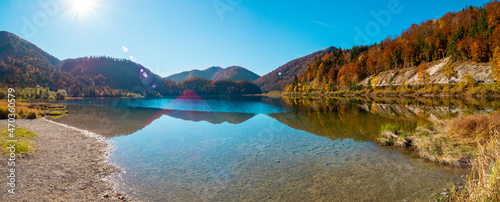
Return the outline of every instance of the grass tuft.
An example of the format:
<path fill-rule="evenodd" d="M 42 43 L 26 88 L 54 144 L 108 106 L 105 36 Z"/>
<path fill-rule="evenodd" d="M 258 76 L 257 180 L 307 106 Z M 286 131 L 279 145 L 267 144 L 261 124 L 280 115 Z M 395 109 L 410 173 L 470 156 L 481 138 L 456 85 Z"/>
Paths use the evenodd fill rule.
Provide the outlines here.
<path fill-rule="evenodd" d="M 21 156 L 22 156 L 31 152 L 35 150 L 34 146 L 33 146 L 31 141 L 28 139 L 36 137 L 37 135 L 29 131 L 22 127 L 16 127 L 14 134 L 15 134 L 15 139 L 17 139 L 17 142 L 15 144 L 15 153 Z M 11 138 L 9 136 L 10 132 L 6 129 L 8 128 L 2 128 L 4 129 L 0 129 L 0 142 L 2 142 L 0 150 L 0 152 L 4 155 L 8 156 L 10 153 L 7 148 L 8 144 L 7 140 Z"/>
<path fill-rule="evenodd" d="M 380 132 L 389 131 L 397 132 L 400 131 L 400 127 L 398 125 L 390 123 L 386 124 L 385 124 L 381 126 L 381 128 Z"/>

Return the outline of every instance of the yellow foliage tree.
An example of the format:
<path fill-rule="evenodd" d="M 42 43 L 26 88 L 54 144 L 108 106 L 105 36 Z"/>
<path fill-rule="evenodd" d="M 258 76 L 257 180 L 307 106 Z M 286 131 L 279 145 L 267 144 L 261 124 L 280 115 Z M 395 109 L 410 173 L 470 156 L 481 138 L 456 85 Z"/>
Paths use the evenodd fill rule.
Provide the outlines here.
<path fill-rule="evenodd" d="M 418 78 L 420 82 L 425 84 L 426 86 L 428 83 L 430 78 L 430 74 L 426 71 L 426 66 L 425 64 L 421 64 L 419 67 L 418 74 Z"/>
<path fill-rule="evenodd" d="M 500 82 L 500 47 L 496 47 L 494 50 L 493 57 L 491 58 L 492 70 L 493 77 L 497 79 L 498 82 Z"/>

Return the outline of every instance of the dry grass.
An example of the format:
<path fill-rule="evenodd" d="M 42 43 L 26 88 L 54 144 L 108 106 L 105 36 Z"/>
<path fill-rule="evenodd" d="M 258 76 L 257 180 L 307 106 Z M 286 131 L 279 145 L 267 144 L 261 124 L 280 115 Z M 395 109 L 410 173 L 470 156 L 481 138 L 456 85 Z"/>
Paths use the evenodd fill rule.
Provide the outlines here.
<path fill-rule="evenodd" d="M 448 125 L 449 129 L 448 130 L 448 137 L 458 139 L 469 142 L 472 144 L 478 141 L 484 141 L 489 139 L 491 134 L 490 129 L 490 118 L 486 115 L 475 114 L 477 115 L 464 116 L 454 119 L 452 119 Z"/>
<path fill-rule="evenodd" d="M 41 103 L 33 104 L 18 102 L 16 102 L 15 110 L 16 118 L 17 119 L 34 119 L 38 118 L 43 117 L 46 115 L 51 115 L 50 113 L 54 111 L 52 110 L 57 110 L 63 109 L 66 107 L 63 105 L 49 104 Z M 0 102 L 0 119 L 7 119 L 10 112 L 9 113 L 8 103 L 4 100 Z M 66 114 L 67 114 L 67 110 L 61 112 L 57 115 Z"/>
<path fill-rule="evenodd" d="M 16 109 L 15 113 L 17 119 L 35 119 L 38 117 L 43 117 L 44 115 L 44 111 L 38 109 L 30 108 L 27 106 L 23 105 L 19 105 L 19 103 L 17 104 L 15 108 Z M 0 102 L 0 119 L 7 119 L 10 112 L 8 111 L 9 109 L 6 102 Z"/>
<path fill-rule="evenodd" d="M 493 138 L 496 137 L 500 128 L 500 113 L 498 112 L 491 115 L 481 114 L 466 116 L 461 116 L 450 120 L 442 124 L 435 129 L 428 127 L 418 127 L 413 140 L 412 145 L 422 158 L 435 162 L 457 166 L 467 166 L 471 164 L 477 153 L 478 145 L 484 144 L 488 142 Z"/>
<path fill-rule="evenodd" d="M 450 201 L 500 201 L 500 139 L 497 133 L 495 138 L 477 147 L 477 158 L 475 158 L 472 164 L 472 170 L 467 183 L 462 189 L 455 189 L 455 191 L 450 194 Z"/>
<path fill-rule="evenodd" d="M 458 166 L 472 166 L 472 170 L 468 177 L 466 185 L 462 187 L 454 187 L 450 193 L 449 201 L 500 201 L 500 112 L 496 112 L 490 115 L 483 114 L 477 115 L 461 116 L 450 120 L 441 125 L 436 128 L 419 126 L 412 138 L 411 145 L 418 153 L 423 158 L 436 162 Z"/>

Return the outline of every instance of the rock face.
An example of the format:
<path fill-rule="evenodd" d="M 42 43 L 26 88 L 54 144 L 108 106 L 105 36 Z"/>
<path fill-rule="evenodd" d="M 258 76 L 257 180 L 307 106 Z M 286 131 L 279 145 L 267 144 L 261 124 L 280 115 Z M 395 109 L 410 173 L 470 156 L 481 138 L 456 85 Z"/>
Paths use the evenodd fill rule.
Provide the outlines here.
<path fill-rule="evenodd" d="M 369 81 L 375 81 L 375 86 L 388 86 L 392 77 L 392 85 L 417 84 L 421 84 L 418 78 L 418 67 L 404 68 L 406 69 L 385 71 L 380 73 L 376 75 L 370 76 L 359 83 L 363 85 L 367 85 Z M 454 64 L 454 71 L 457 71 L 458 78 L 454 77 L 450 80 L 459 81 L 467 74 L 471 74 L 476 81 L 484 81 L 488 80 L 491 75 L 491 66 L 488 64 L 479 64 L 467 62 L 463 62 L 458 64 Z M 442 84 L 444 83 L 448 83 L 450 79 L 446 78 L 444 75 L 444 69 L 451 58 L 445 58 L 429 64 L 428 68 L 426 70 L 430 76 L 429 83 L 438 83 Z"/>

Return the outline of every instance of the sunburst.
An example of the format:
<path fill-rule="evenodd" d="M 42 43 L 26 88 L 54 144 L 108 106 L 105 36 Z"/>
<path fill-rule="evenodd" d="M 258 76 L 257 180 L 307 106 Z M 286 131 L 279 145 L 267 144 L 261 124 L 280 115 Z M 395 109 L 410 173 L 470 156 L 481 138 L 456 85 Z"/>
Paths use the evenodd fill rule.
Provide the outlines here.
<path fill-rule="evenodd" d="M 70 3 L 70 10 L 79 18 L 84 18 L 87 16 L 92 14 L 95 10 L 97 6 L 97 4 L 96 0 L 71 0 Z"/>

